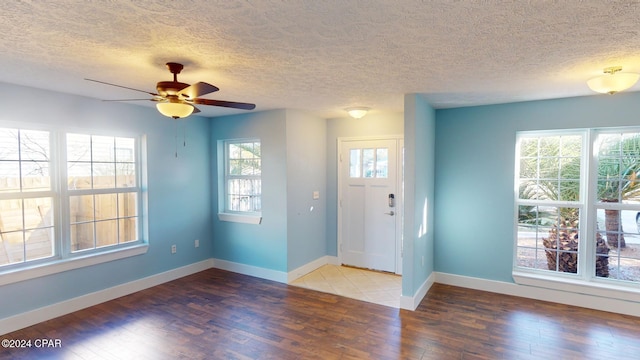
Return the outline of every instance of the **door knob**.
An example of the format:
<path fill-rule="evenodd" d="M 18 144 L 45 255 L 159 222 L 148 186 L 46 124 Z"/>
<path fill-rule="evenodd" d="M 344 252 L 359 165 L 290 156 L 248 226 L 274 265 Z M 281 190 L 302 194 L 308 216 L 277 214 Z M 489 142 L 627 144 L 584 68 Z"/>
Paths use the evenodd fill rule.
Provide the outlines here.
<path fill-rule="evenodd" d="M 395 212 L 393 211 L 389 211 L 391 212 L 384 213 L 390 216 L 394 216 L 395 214 Z"/>

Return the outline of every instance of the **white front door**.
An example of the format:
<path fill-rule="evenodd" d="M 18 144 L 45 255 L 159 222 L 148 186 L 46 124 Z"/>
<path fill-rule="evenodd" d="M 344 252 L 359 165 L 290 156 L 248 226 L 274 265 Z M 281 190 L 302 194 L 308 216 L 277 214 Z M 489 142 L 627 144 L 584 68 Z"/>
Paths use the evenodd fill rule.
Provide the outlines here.
<path fill-rule="evenodd" d="M 339 211 L 340 221 L 339 228 L 340 256 L 342 264 L 397 273 L 401 272 L 396 265 L 397 245 L 401 223 L 400 205 L 401 195 L 398 190 L 399 186 L 398 169 L 399 139 L 382 139 L 378 140 L 345 140 L 340 142 L 340 192 Z"/>

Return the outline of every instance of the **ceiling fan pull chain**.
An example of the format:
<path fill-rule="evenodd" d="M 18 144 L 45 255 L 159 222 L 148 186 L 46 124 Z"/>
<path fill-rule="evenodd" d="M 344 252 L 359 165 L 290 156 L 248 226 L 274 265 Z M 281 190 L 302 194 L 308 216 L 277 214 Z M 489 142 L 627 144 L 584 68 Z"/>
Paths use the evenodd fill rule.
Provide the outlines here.
<path fill-rule="evenodd" d="M 177 143 L 178 139 L 178 125 L 176 120 L 175 122 L 175 135 L 174 139 L 175 149 L 175 156 L 177 159 L 178 155 L 178 147 Z"/>

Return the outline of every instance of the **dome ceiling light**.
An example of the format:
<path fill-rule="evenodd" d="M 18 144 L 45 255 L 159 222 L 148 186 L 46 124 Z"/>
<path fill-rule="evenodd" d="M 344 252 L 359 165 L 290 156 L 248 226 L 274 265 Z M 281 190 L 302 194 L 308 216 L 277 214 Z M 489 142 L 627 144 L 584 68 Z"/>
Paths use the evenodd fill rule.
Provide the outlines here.
<path fill-rule="evenodd" d="M 608 67 L 604 69 L 604 74 L 588 80 L 587 84 L 591 90 L 600 93 L 604 93 L 613 94 L 631 88 L 638 81 L 640 74 L 636 73 L 622 72 L 622 66 L 615 66 L 613 67 Z"/>

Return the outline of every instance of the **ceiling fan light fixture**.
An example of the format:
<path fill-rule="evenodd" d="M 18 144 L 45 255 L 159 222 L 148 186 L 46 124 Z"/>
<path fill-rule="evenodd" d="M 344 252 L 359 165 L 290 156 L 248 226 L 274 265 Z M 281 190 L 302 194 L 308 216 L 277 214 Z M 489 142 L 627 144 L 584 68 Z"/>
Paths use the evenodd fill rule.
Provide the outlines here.
<path fill-rule="evenodd" d="M 359 119 L 363 117 L 367 114 L 370 109 L 371 108 L 365 107 L 351 107 L 345 109 L 350 116 L 355 119 Z"/>
<path fill-rule="evenodd" d="M 186 103 L 178 102 L 160 102 L 156 104 L 157 109 L 162 115 L 176 119 L 183 118 L 187 117 L 193 113 L 194 109 L 192 105 Z"/>
<path fill-rule="evenodd" d="M 604 74 L 590 79 L 586 82 L 591 90 L 600 93 L 614 94 L 621 91 L 631 88 L 637 82 L 640 77 L 640 74 L 636 73 L 621 72 L 623 68 L 620 66 L 616 66 L 612 67 L 604 68 Z"/>

